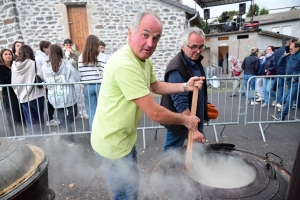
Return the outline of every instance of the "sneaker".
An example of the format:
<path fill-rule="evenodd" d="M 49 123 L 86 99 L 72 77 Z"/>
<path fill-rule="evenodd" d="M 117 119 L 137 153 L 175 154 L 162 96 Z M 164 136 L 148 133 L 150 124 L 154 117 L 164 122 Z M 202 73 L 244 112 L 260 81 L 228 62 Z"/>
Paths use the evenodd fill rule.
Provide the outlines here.
<path fill-rule="evenodd" d="M 265 102 L 264 105 L 263 103 L 261 107 L 267 107 L 268 106 Z"/>
<path fill-rule="evenodd" d="M 276 104 L 276 101 L 273 101 L 271 105 L 274 106 L 276 106 L 277 102 Z"/>
<path fill-rule="evenodd" d="M 283 121 L 284 119 L 279 115 L 271 115 L 272 118 L 276 121 Z"/>
<path fill-rule="evenodd" d="M 254 101 L 251 101 L 250 105 L 257 105 L 258 103 Z"/>
<path fill-rule="evenodd" d="M 258 97 L 260 98 L 256 99 L 256 102 L 260 102 L 264 100 L 264 98 L 262 97 Z"/>
<path fill-rule="evenodd" d="M 46 122 L 46 126 L 58 126 L 56 125 L 60 124 L 60 122 L 55 120 L 56 119 L 52 119 L 52 120 Z"/>
<path fill-rule="evenodd" d="M 296 106 L 298 105 L 294 104 L 293 104 L 292 108 L 295 109 L 296 109 Z"/>
<path fill-rule="evenodd" d="M 277 108 L 282 109 L 284 107 L 279 103 L 277 103 L 276 106 Z"/>
<path fill-rule="evenodd" d="M 245 100 L 245 103 L 248 104 L 251 102 L 249 100 Z"/>
<path fill-rule="evenodd" d="M 70 147 L 73 147 L 74 146 L 74 142 L 66 144 Z"/>
<path fill-rule="evenodd" d="M 88 115 L 85 113 L 80 116 L 82 117 L 80 118 L 89 119 L 89 115 Z"/>

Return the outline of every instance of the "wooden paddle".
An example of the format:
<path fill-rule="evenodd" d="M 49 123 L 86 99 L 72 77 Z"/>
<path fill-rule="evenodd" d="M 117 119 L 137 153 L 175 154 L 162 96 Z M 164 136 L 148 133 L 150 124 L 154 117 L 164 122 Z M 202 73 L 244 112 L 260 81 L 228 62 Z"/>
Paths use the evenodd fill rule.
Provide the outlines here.
<path fill-rule="evenodd" d="M 188 138 L 187 150 L 186 155 L 186 170 L 188 173 L 191 167 L 192 148 L 193 144 L 193 130 L 189 129 Z M 196 87 L 194 87 L 193 92 L 192 102 L 191 111 L 191 115 L 194 116 L 196 115 L 197 106 L 198 96 L 198 88 Z"/>

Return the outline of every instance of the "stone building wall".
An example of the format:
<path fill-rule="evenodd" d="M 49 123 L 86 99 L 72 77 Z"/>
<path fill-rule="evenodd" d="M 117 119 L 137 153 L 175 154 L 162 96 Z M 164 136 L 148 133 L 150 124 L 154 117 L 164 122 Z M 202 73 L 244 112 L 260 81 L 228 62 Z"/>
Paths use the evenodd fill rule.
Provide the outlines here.
<path fill-rule="evenodd" d="M 98 35 L 101 40 L 105 41 L 106 45 L 106 53 L 110 54 L 114 52 L 126 43 L 127 35 L 127 28 L 131 19 L 134 14 L 143 10 L 151 10 L 158 13 L 163 23 L 164 27 L 163 35 L 159 43 L 155 52 L 151 57 L 158 80 L 163 80 L 163 76 L 165 68 L 170 59 L 180 50 L 179 44 L 179 37 L 185 28 L 186 20 L 186 15 L 184 10 L 159 0 L 86 0 L 86 4 L 89 30 L 89 34 L 93 34 Z M 76 0 L 0 0 L 0 49 L 5 48 L 11 48 L 12 43 L 17 40 L 23 40 L 25 44 L 30 45 L 34 50 L 38 49 L 38 43 L 42 40 L 47 40 L 53 43 L 62 43 L 64 39 L 70 37 L 67 15 L 67 8 L 65 3 L 76 2 L 84 2 Z"/>

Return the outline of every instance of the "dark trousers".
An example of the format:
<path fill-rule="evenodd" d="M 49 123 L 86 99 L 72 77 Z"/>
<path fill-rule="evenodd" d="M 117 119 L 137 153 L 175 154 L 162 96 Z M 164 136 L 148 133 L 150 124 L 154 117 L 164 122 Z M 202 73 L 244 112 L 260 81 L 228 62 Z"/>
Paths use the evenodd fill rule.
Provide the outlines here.
<path fill-rule="evenodd" d="M 28 134 L 32 135 L 33 134 L 42 134 L 44 125 L 44 97 L 40 97 L 37 99 L 35 99 L 25 103 L 21 103 L 23 110 L 25 118 Z"/>
<path fill-rule="evenodd" d="M 48 117 L 49 116 L 48 122 L 49 121 L 50 121 L 55 117 L 53 117 L 55 110 L 55 109 L 52 104 L 48 101 L 48 90 L 49 89 L 45 88 L 46 93 L 45 97 L 47 100 L 47 112 L 48 112 L 46 116 Z"/>
<path fill-rule="evenodd" d="M 6 114 L 7 124 L 6 129 L 11 135 L 9 136 L 13 136 L 22 135 L 22 118 L 25 119 L 24 118 L 21 105 L 20 105 L 16 96 L 14 92 L 13 94 L 7 95 L 3 95 L 3 101 L 4 109 Z M 23 121 L 24 124 L 25 122 L 26 121 Z"/>
<path fill-rule="evenodd" d="M 59 127 L 59 132 L 62 133 L 66 133 L 73 132 L 72 123 L 74 122 L 77 115 L 77 104 L 74 105 L 69 107 L 61 108 L 57 108 L 57 116 L 60 122 Z M 73 135 L 65 135 L 61 137 L 68 143 L 73 143 L 74 141 Z"/>

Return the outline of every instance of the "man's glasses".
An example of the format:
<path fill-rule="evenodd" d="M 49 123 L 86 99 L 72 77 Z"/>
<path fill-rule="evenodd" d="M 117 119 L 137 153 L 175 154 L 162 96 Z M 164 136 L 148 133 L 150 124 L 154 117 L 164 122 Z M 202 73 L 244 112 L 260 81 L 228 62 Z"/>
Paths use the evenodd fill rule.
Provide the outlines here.
<path fill-rule="evenodd" d="M 205 45 L 201 45 L 199 46 L 195 45 L 191 46 L 187 45 L 187 47 L 188 47 L 193 51 L 197 51 L 198 50 L 202 51 L 205 50 L 206 46 Z"/>

